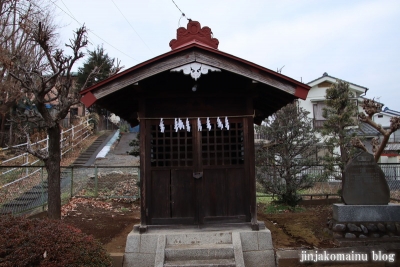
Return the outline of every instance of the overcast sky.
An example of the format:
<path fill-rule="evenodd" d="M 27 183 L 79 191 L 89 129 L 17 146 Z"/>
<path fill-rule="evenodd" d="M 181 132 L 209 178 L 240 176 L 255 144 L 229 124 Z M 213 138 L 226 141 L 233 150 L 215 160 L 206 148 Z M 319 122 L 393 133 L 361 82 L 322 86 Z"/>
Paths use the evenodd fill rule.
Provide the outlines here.
<path fill-rule="evenodd" d="M 200 22 L 202 26 L 209 26 L 220 43 L 220 50 L 276 71 L 283 67 L 282 74 L 307 83 L 321 76 L 325 72 L 332 76 L 369 88 L 367 97 L 377 99 L 391 109 L 400 111 L 400 0 L 301 0 L 236 0 L 174 0 L 187 17 Z M 89 50 L 101 44 L 109 55 L 119 59 L 126 69 L 144 61 L 170 51 L 169 43 L 171 39 L 176 38 L 176 29 L 180 26 L 186 27 L 187 21 L 171 0 L 54 0 L 57 19 L 62 27 L 60 31 L 61 42 L 65 43 L 72 35 L 72 31 L 84 23 L 90 31 L 89 38 L 92 45 Z M 77 66 L 84 64 L 82 59 Z"/>

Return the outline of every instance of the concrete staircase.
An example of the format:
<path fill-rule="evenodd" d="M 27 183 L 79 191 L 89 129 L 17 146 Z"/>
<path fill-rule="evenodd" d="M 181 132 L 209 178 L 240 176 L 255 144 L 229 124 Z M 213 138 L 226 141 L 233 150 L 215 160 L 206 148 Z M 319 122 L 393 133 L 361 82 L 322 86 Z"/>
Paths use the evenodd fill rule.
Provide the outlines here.
<path fill-rule="evenodd" d="M 243 256 L 239 237 L 239 243 L 234 241 L 236 233 L 228 232 L 215 233 L 209 232 L 199 235 L 198 233 L 194 234 L 179 234 L 167 235 L 165 239 L 165 244 L 164 253 L 162 252 L 162 248 L 164 241 L 160 240 L 158 251 L 159 255 L 156 254 L 156 266 L 171 267 L 185 266 L 189 267 L 214 266 L 227 267 L 244 266 Z M 237 245 L 240 244 L 240 248 L 235 250 L 235 245 Z"/>
<path fill-rule="evenodd" d="M 102 148 L 108 141 L 112 136 L 114 133 L 114 131 L 105 131 L 102 135 L 97 138 L 85 151 L 80 154 L 78 158 L 74 161 L 73 165 L 76 166 L 89 166 L 94 163 L 96 155 L 99 153 Z"/>
<path fill-rule="evenodd" d="M 18 197 L 2 205 L 0 209 L 0 215 L 12 213 L 16 214 L 21 212 L 28 211 L 33 208 L 40 206 L 42 204 L 47 202 L 47 187 L 48 189 L 47 179 L 41 184 L 33 186 L 30 190 L 25 192 Z"/>

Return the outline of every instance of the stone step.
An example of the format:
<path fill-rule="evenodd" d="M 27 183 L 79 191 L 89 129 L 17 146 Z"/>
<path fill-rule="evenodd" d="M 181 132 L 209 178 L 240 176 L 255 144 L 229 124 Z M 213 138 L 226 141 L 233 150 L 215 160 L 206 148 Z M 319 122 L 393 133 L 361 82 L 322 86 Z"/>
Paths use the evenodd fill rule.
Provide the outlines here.
<path fill-rule="evenodd" d="M 23 194 L 25 195 L 16 198 L 15 200 L 19 201 L 36 200 L 38 197 L 38 195 L 34 195 L 30 194 L 29 195 L 27 194 Z"/>
<path fill-rule="evenodd" d="M 232 244 L 195 244 L 191 245 L 185 244 L 178 245 L 170 245 L 165 248 L 165 260 L 169 261 L 188 260 L 196 260 L 219 259 L 234 259 L 234 250 Z"/>
<path fill-rule="evenodd" d="M 43 187 L 42 185 L 37 185 L 32 187 L 33 190 L 36 190 L 41 191 L 42 189 L 42 188 L 46 190 L 48 188 L 48 184 L 47 183 L 43 183 Z"/>
<path fill-rule="evenodd" d="M 100 136 L 83 152 L 78 157 L 73 164 L 73 165 L 77 166 L 81 166 L 87 164 L 87 163 L 92 157 L 98 149 L 112 133 L 111 131 L 109 132 L 104 133 Z"/>
<path fill-rule="evenodd" d="M 232 244 L 232 232 L 209 232 L 205 233 L 196 233 L 176 234 L 166 235 L 166 246 L 172 245 L 190 244 Z"/>
<path fill-rule="evenodd" d="M 174 261 L 168 261 L 164 263 L 164 267 L 218 267 L 235 267 L 236 265 L 234 260 L 232 259 L 207 259 L 205 260 L 194 260 Z"/>
<path fill-rule="evenodd" d="M 18 207 L 22 207 L 29 206 L 31 202 L 32 201 L 15 201 L 14 199 L 14 201 L 7 203 L 2 206 L 4 208 Z"/>
<path fill-rule="evenodd" d="M 47 193 L 47 189 L 45 187 L 43 191 L 40 189 L 31 190 L 24 193 L 26 195 L 40 196 L 43 193 Z"/>

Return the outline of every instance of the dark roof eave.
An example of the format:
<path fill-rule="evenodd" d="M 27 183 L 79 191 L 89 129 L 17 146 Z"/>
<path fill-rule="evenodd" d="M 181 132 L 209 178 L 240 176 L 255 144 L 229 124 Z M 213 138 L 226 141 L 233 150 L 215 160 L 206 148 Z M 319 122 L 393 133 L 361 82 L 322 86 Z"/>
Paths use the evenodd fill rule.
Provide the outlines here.
<path fill-rule="evenodd" d="M 296 89 L 295 96 L 300 98 L 305 99 L 309 90 L 311 87 L 305 84 L 286 76 L 256 64 L 221 51 L 219 50 L 204 46 L 197 43 L 191 43 L 185 46 L 168 52 L 134 66 L 122 72 L 116 74 L 92 86 L 81 91 L 80 94 L 83 95 L 96 89 L 101 87 L 101 86 L 110 82 L 120 77 L 140 68 L 169 56 L 194 47 L 209 51 L 223 56 L 238 61 L 262 71 L 272 74 L 295 85 Z"/>

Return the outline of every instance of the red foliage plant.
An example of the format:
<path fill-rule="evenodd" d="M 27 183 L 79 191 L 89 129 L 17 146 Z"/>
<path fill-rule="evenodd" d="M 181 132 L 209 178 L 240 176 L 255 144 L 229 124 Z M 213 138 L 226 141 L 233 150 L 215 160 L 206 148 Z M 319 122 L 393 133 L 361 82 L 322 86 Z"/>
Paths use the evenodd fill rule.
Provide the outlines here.
<path fill-rule="evenodd" d="M 67 267 L 68 266 L 91 266 L 95 267 L 102 266 L 112 266 L 111 258 L 101 244 L 91 236 L 86 235 L 79 230 L 62 222 L 48 219 L 29 219 L 22 217 L 0 216 L 0 266 L 4 267 L 13 266 L 44 266 L 48 267 L 53 266 Z"/>

